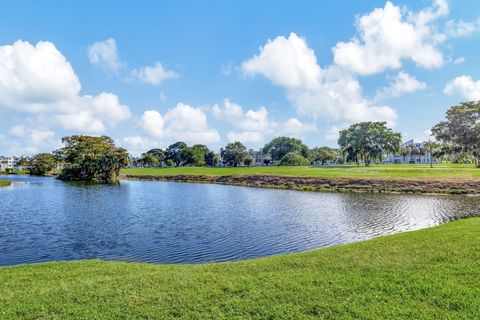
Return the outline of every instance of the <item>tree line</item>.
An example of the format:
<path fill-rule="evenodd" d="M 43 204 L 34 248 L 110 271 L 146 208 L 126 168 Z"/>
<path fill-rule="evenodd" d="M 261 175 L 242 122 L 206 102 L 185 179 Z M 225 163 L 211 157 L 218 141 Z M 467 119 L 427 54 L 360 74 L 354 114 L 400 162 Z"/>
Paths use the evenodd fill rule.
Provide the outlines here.
<path fill-rule="evenodd" d="M 289 137 L 276 137 L 261 148 L 264 164 L 289 165 L 307 165 L 313 163 L 325 164 L 329 161 L 340 163 L 348 162 L 367 165 L 382 161 L 387 154 L 415 154 L 426 153 L 425 149 L 417 150 L 410 146 L 401 147 L 402 138 L 400 132 L 395 132 L 384 122 L 367 121 L 354 124 L 339 132 L 338 149 L 327 147 L 308 148 L 300 139 Z M 76 135 L 62 138 L 63 147 L 51 153 L 38 154 L 27 161 L 26 166 L 31 174 L 44 175 L 55 170 L 59 171 L 58 179 L 88 181 L 111 182 L 116 181 L 121 168 L 129 165 L 130 158 L 126 149 L 116 147 L 112 139 L 106 136 L 96 137 Z M 455 162 L 472 163 L 480 167 L 480 101 L 464 102 L 452 107 L 447 111 L 445 119 L 433 127 L 431 131 L 436 140 L 425 145 L 432 157 L 440 157 Z M 249 153 L 246 146 L 238 141 L 227 144 L 218 154 L 201 144 L 190 146 L 180 141 L 169 145 L 165 150 L 158 148 L 152 149 L 142 154 L 137 164 L 150 167 L 171 166 L 216 166 L 222 161 L 225 166 L 251 166 L 255 160 Z"/>
<path fill-rule="evenodd" d="M 152 149 L 142 154 L 137 161 L 136 165 L 151 167 L 168 166 L 208 166 L 213 167 L 219 165 L 221 160 L 223 165 L 236 167 L 239 166 L 251 166 L 255 160 L 249 153 L 247 147 L 242 143 L 238 141 L 228 144 L 217 154 L 204 145 L 198 144 L 190 146 L 183 142 L 177 142 L 169 146 L 164 150 L 157 148 Z M 264 146 L 261 150 L 263 164 L 268 165 L 274 163 L 281 165 L 304 165 L 319 161 L 323 164 L 329 161 L 336 161 L 339 155 L 337 150 L 329 147 L 321 147 L 310 149 L 299 139 L 284 136 L 275 138 Z"/>

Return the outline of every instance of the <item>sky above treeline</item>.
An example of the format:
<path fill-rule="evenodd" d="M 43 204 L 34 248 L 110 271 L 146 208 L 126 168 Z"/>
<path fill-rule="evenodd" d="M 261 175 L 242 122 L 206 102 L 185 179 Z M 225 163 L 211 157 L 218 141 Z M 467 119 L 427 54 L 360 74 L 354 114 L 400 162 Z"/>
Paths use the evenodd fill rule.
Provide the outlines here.
<path fill-rule="evenodd" d="M 187 1 L 78 1 L 74 3 L 53 1 L 6 1 L 2 2 L 0 13 L 0 155 L 26 155 L 55 149 L 61 146 L 61 137 L 73 134 L 108 135 L 135 155 L 154 147 L 164 148 L 176 141 L 205 144 L 215 150 L 233 141 L 240 141 L 251 148 L 259 148 L 275 136 L 285 135 L 299 137 L 309 146 L 336 146 L 338 131 L 358 121 L 385 121 L 403 136 L 403 140 L 427 140 L 431 127 L 441 120 L 449 107 L 463 101 L 480 99 L 480 0 L 390 1 Z"/>

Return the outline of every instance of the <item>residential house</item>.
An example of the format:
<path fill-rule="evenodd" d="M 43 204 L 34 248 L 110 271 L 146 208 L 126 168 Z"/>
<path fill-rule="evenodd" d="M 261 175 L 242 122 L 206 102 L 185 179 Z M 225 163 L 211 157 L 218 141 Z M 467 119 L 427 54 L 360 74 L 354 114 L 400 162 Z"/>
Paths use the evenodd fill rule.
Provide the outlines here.
<path fill-rule="evenodd" d="M 401 145 L 399 154 L 388 154 L 385 163 L 400 163 L 404 164 L 406 163 L 417 164 L 421 164 L 438 163 L 442 160 L 431 156 L 430 151 L 428 147 L 425 142 L 419 143 L 414 142 L 414 140 L 409 140 Z"/>
<path fill-rule="evenodd" d="M 13 170 L 14 168 L 14 157 L 0 156 L 0 171 L 7 171 L 8 169 Z"/>

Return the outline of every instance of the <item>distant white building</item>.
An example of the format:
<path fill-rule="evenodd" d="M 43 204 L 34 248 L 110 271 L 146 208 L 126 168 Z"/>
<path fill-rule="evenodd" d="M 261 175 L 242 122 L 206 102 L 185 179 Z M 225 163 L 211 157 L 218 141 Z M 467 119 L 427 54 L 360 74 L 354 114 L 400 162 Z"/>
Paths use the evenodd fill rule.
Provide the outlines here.
<path fill-rule="evenodd" d="M 401 145 L 399 154 L 388 154 L 386 160 L 385 158 L 385 163 L 396 163 L 409 164 L 407 163 L 416 164 L 422 164 L 437 163 L 441 161 L 439 158 L 432 157 L 429 149 L 425 142 L 419 143 L 415 143 L 414 140 L 409 140 Z"/>
<path fill-rule="evenodd" d="M 7 171 L 7 169 L 9 169 L 13 170 L 14 168 L 15 160 L 13 157 L 1 156 L 0 157 L 0 171 Z"/>
<path fill-rule="evenodd" d="M 257 150 L 249 149 L 248 153 L 249 153 L 250 158 L 251 156 L 253 160 L 254 158 L 253 165 L 256 166 L 265 166 L 267 161 L 267 163 L 271 163 L 272 162 L 270 154 L 264 154 L 261 150 Z"/>

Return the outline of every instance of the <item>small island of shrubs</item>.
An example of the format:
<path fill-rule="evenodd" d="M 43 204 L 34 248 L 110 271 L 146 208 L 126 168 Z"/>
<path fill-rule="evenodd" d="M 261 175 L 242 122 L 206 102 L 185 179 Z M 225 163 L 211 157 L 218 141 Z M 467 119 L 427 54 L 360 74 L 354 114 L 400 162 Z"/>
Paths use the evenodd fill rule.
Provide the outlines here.
<path fill-rule="evenodd" d="M 4 180 L 0 180 L 0 187 L 5 187 L 11 185 L 11 181 Z"/>

